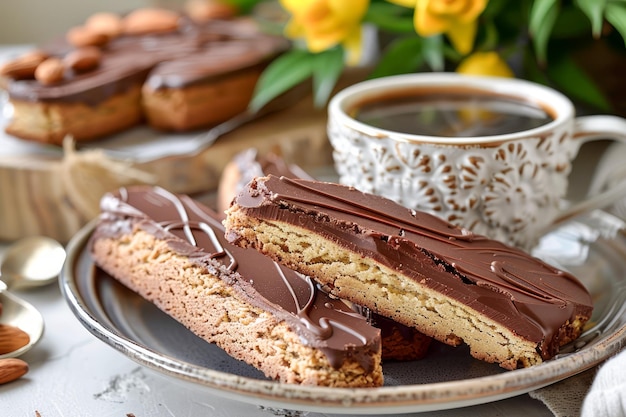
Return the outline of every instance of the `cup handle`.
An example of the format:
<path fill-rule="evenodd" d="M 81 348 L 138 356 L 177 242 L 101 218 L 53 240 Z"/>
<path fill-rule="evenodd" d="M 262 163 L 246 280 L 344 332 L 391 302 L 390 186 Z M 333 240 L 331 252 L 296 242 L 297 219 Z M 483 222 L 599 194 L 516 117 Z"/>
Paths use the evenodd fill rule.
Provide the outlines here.
<path fill-rule="evenodd" d="M 579 141 L 581 146 L 585 143 L 597 140 L 612 140 L 626 144 L 626 119 L 616 116 L 602 115 L 597 116 L 586 116 L 577 118 L 574 130 L 574 138 Z M 586 213 L 595 209 L 605 208 L 626 196 L 626 175 L 620 181 L 601 192 L 590 196 L 565 208 L 553 222 L 550 228 L 554 228 L 560 224 L 582 214 Z M 610 173 L 605 171 L 601 176 L 596 174 L 590 190 L 597 189 L 601 186 L 605 185 Z"/>

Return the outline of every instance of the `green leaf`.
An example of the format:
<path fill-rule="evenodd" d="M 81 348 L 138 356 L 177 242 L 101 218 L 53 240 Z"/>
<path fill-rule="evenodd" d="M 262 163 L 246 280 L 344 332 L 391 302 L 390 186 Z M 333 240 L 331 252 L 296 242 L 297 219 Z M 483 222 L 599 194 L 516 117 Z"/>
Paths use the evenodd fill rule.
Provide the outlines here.
<path fill-rule="evenodd" d="M 480 45 L 478 49 L 489 50 L 493 50 L 498 49 L 499 45 L 499 35 L 498 30 L 493 21 L 489 21 L 483 25 L 484 38 Z"/>
<path fill-rule="evenodd" d="M 345 67 L 343 50 L 337 47 L 318 54 L 314 57 L 313 66 L 313 85 L 314 103 L 316 107 L 323 107 L 327 102 L 340 75 Z"/>
<path fill-rule="evenodd" d="M 484 18 L 489 20 L 497 18 L 505 7 L 510 7 L 511 5 L 510 0 L 490 0 L 487 5 L 481 16 Z"/>
<path fill-rule="evenodd" d="M 529 30 L 532 33 L 537 33 L 544 24 L 546 20 L 551 14 L 553 9 L 559 6 L 559 0 L 536 0 L 533 4 L 530 11 Z"/>
<path fill-rule="evenodd" d="M 529 30 L 533 41 L 538 60 L 544 64 L 547 60 L 547 49 L 549 37 L 558 16 L 560 9 L 560 3 L 556 0 L 537 0 L 533 5 L 530 14 Z"/>
<path fill-rule="evenodd" d="M 588 17 L 579 9 L 571 6 L 562 9 L 559 14 L 552 31 L 550 37 L 552 40 L 561 39 L 571 40 L 573 38 L 584 38 L 585 40 L 589 38 L 589 33 L 592 32 L 592 27 Z"/>
<path fill-rule="evenodd" d="M 571 97 L 592 106 L 601 111 L 608 112 L 612 112 L 612 106 L 601 90 L 597 86 L 593 80 L 579 67 L 571 57 L 564 54 L 561 58 L 552 60 L 546 71 L 549 77 L 562 92 Z"/>
<path fill-rule="evenodd" d="M 606 5 L 605 16 L 607 20 L 620 34 L 624 40 L 626 45 L 626 3 L 622 2 L 617 2 L 611 1 Z"/>
<path fill-rule="evenodd" d="M 589 19 L 591 23 L 592 27 L 592 32 L 595 38 L 600 38 L 603 22 L 604 10 L 606 6 L 606 0 L 575 0 L 577 5 L 585 14 Z"/>
<path fill-rule="evenodd" d="M 444 43 L 443 36 L 430 36 L 432 37 L 422 38 L 422 56 L 430 68 L 434 71 L 443 71 L 445 67 L 445 61 L 443 49 Z M 417 66 L 421 65 L 418 61 Z M 418 49 L 415 53 L 419 53 Z"/>
<path fill-rule="evenodd" d="M 394 33 L 413 33 L 415 32 L 413 20 L 413 10 L 385 2 L 386 3 L 370 3 L 366 14 L 363 20 L 370 23 L 374 24 L 379 30 Z"/>
<path fill-rule="evenodd" d="M 423 61 L 422 50 L 422 39 L 416 36 L 398 38 L 387 47 L 373 72 L 369 78 L 376 78 L 384 76 L 401 74 L 413 72 L 422 65 Z"/>
<path fill-rule="evenodd" d="M 257 111 L 270 101 L 298 84 L 311 76 L 314 70 L 314 55 L 305 50 L 293 49 L 279 57 L 270 64 L 264 71 L 257 83 L 253 97 L 249 105 L 250 110 Z"/>

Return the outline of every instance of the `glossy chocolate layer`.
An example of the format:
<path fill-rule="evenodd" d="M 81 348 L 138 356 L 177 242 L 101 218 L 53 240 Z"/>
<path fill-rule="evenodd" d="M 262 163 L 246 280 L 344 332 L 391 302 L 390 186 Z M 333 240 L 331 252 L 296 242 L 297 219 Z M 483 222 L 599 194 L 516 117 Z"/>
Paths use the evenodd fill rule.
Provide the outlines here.
<path fill-rule="evenodd" d="M 260 156 L 257 149 L 250 148 L 241 152 L 234 157 L 235 162 L 241 175 L 235 187 L 231 192 L 232 197 L 228 201 L 228 205 L 233 197 L 245 188 L 250 181 L 257 177 L 270 175 L 289 178 L 315 180 L 300 167 L 294 164 L 288 164 L 279 156 L 273 153 L 267 153 Z M 394 357 L 385 357 L 385 338 L 390 337 L 396 329 L 407 342 L 413 343 L 415 334 L 418 330 L 406 326 L 375 313 L 366 307 L 358 305 L 351 304 L 351 308 L 367 318 L 368 321 L 381 330 L 381 335 L 383 339 L 383 359 L 394 359 Z"/>
<path fill-rule="evenodd" d="M 282 158 L 275 154 L 270 153 L 259 155 L 258 150 L 254 148 L 249 148 L 235 155 L 233 161 L 236 165 L 240 175 L 233 189 L 229 191 L 230 197 L 229 203 L 253 178 L 267 175 L 284 176 L 291 178 L 295 178 L 314 179 L 301 168 L 294 164 L 288 165 Z"/>
<path fill-rule="evenodd" d="M 279 265 L 254 250 L 248 250 L 233 246 L 225 240 L 223 228 L 216 213 L 187 196 L 178 196 L 158 187 L 139 186 L 121 189 L 117 193 L 104 195 L 101 204 L 102 212 L 94 238 L 101 236 L 114 237 L 130 233 L 137 227 L 167 241 L 171 250 L 188 257 L 192 262 L 214 273 L 218 268 L 220 277 L 235 289 L 240 296 L 251 304 L 270 312 L 287 323 L 301 338 L 304 344 L 320 349 L 326 354 L 332 366 L 339 367 L 347 357 L 356 359 L 367 371 L 372 371 L 371 353 L 380 351 L 380 331 L 368 324 L 364 317 L 355 312 L 339 300 L 332 299 L 318 289 L 311 279 Z"/>
<path fill-rule="evenodd" d="M 408 209 L 384 198 L 364 193 L 352 188 L 336 184 L 270 176 L 254 180 L 235 200 L 239 208 L 253 217 L 285 222 L 306 228 L 366 257 L 371 258 L 430 288 L 455 299 L 499 323 L 521 336 L 536 343 L 543 358 L 548 359 L 559 351 L 559 328 L 579 317 L 588 317 L 592 310 L 592 300 L 587 290 L 576 278 L 537 259 L 520 250 L 451 225 L 432 215 Z M 226 235 L 233 242 L 238 236 Z"/>
<path fill-rule="evenodd" d="M 182 19 L 178 30 L 170 33 L 123 36 L 114 39 L 102 49 L 103 54 L 100 67 L 82 74 L 67 72 L 63 81 L 53 85 L 44 85 L 34 80 L 11 80 L 7 86 L 10 98 L 28 101 L 80 102 L 95 105 L 116 94 L 141 85 L 145 82 L 151 89 L 181 88 L 264 64 L 288 47 L 286 39 L 261 33 L 254 22 L 246 18 L 225 21 L 215 20 L 200 24 L 194 23 L 188 19 Z M 58 41 L 40 48 L 53 56 L 63 57 L 73 48 L 64 41 Z"/>

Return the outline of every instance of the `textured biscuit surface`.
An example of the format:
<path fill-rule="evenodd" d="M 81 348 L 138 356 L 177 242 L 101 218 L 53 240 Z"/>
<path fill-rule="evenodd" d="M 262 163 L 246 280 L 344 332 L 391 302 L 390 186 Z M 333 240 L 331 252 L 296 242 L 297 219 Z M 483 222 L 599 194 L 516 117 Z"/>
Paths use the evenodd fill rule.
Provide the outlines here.
<path fill-rule="evenodd" d="M 68 134 L 77 142 L 99 138 L 130 128 L 142 122 L 144 117 L 140 106 L 140 85 L 127 91 L 116 95 L 94 107 L 83 103 L 41 102 L 24 101 L 15 99 L 11 101 L 13 109 L 13 115 L 5 129 L 8 134 L 42 143 L 60 145 Z"/>

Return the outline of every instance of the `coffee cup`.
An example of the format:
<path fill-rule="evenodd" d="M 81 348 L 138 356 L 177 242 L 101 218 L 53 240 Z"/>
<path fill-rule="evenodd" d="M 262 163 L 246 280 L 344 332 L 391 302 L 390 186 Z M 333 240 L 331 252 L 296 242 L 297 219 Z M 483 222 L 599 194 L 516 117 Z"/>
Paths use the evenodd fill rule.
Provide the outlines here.
<path fill-rule="evenodd" d="M 419 73 L 374 79 L 355 84 L 337 93 L 328 104 L 328 133 L 339 181 L 363 191 L 387 197 L 409 208 L 428 212 L 469 230 L 530 251 L 547 230 L 568 218 L 605 205 L 626 195 L 626 181 L 597 195 L 572 203 L 565 201 L 572 164 L 583 144 L 593 140 L 608 139 L 626 142 L 626 120 L 617 116 L 603 115 L 576 117 L 574 105 L 566 96 L 551 88 L 521 79 L 467 76 L 453 73 Z"/>

